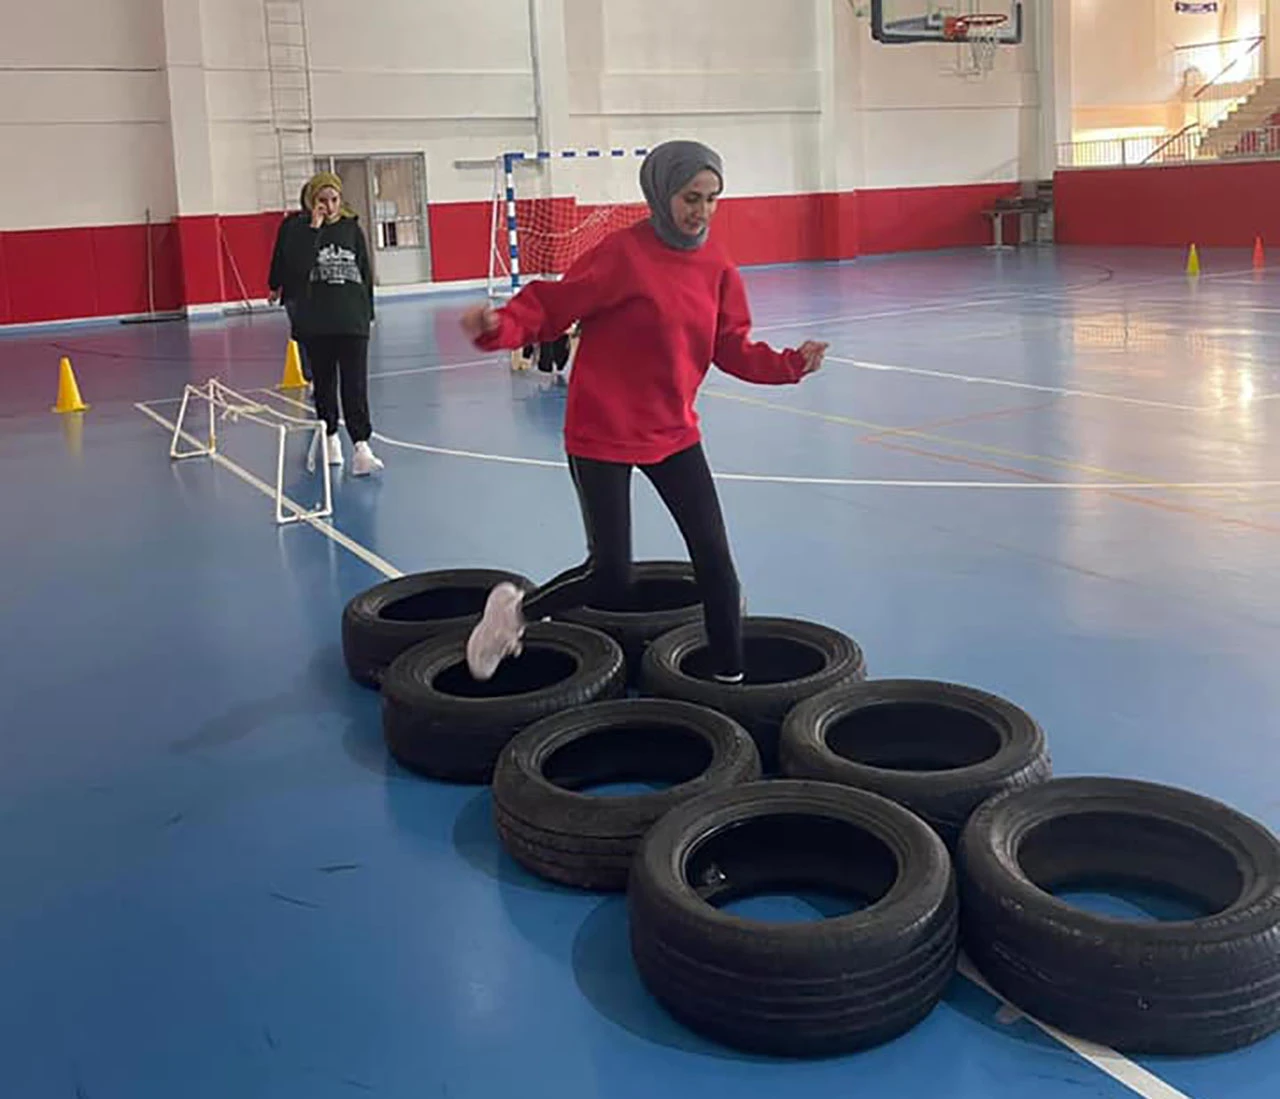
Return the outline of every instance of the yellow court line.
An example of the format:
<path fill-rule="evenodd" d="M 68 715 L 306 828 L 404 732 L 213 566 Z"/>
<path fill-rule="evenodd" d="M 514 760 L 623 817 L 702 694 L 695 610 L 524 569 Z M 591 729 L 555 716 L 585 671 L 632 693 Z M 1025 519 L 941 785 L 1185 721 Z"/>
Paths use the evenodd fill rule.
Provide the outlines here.
<path fill-rule="evenodd" d="M 796 408 L 754 397 L 711 390 L 703 390 L 709 396 L 837 424 L 869 430 L 878 433 L 892 432 L 896 436 L 912 438 L 1017 460 L 1047 464 L 1055 467 L 1107 477 L 1122 482 L 1128 481 L 1142 483 L 1150 482 L 1154 478 L 1048 456 L 1031 454 L 1006 448 L 966 441 L 909 428 L 899 428 L 835 414 Z"/>

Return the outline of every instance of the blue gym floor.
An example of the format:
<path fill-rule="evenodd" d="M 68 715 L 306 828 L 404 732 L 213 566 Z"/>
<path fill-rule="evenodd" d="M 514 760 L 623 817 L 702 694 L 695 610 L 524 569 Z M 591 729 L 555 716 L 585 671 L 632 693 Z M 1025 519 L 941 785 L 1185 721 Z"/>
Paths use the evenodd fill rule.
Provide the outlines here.
<path fill-rule="evenodd" d="M 774 1063 L 715 1048 L 681 1029 L 644 995 L 628 960 L 623 899 L 576 894 L 535 881 L 499 852 L 484 790 L 429 784 L 396 769 L 382 746 L 377 696 L 347 681 L 338 644 L 342 604 L 388 571 L 488 565 L 546 577 L 582 555 L 580 522 L 559 446 L 564 390 L 468 348 L 456 324 L 469 295 L 383 303 L 374 335 L 371 392 L 382 476 L 335 479 L 336 531 L 274 526 L 271 500 L 247 477 L 273 482 L 274 439 L 253 423 L 224 424 L 225 464 L 169 462 L 167 430 L 184 385 L 211 377 L 297 413 L 279 393 L 286 329 L 280 313 L 214 322 L 46 329 L 0 335 L 4 604 L 0 768 L 0 1094 L 15 1099 L 325 1099 L 358 1095 L 448 1099 L 859 1096 L 878 1099 L 1274 1098 L 1280 1091 L 1280 1039 L 1226 1057 L 1115 1062 L 1115 1077 L 960 977 L 929 1020 L 894 1044 L 851 1058 L 813 1063 Z M 1252 273 L 1247 253 L 1205 252 L 1203 277 L 1189 282 L 1177 251 L 979 250 L 748 272 L 759 335 L 779 345 L 823 337 L 833 344 L 825 370 L 799 388 L 754 388 L 713 372 L 700 405 L 751 610 L 829 622 L 862 642 L 873 674 L 947 678 L 1001 693 L 1026 707 L 1046 727 L 1058 772 L 1127 775 L 1193 787 L 1280 828 L 1277 767 L 1280 487 L 1280 273 Z M 637 556 L 679 555 L 683 548 L 650 489 L 637 480 Z M 89 412 L 51 415 L 60 356 L 71 356 Z M 290 496 L 312 502 L 299 439 L 288 456 Z"/>

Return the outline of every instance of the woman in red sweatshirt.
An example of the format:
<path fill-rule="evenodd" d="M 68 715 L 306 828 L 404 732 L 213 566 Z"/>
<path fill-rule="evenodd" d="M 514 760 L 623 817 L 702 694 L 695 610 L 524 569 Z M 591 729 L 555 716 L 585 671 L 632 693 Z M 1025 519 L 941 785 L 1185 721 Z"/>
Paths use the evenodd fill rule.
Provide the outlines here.
<path fill-rule="evenodd" d="M 574 607 L 619 605 L 629 586 L 632 560 L 630 486 L 632 469 L 637 466 L 653 484 L 681 531 L 696 573 L 716 679 L 732 684 L 744 680 L 740 588 L 714 483 L 701 443 L 694 400 L 712 362 L 731 375 L 758 384 L 794 384 L 820 367 L 827 345 L 811 341 L 783 353 L 750 339 L 751 315 L 739 271 L 719 246 L 708 242 L 709 224 L 724 184 L 720 156 L 699 142 L 672 141 L 652 149 L 641 166 L 640 183 L 651 212 L 649 219 L 611 235 L 573 264 L 560 282 L 531 282 L 499 311 L 478 305 L 463 316 L 463 328 L 481 350 L 509 349 L 553 340 L 580 321 L 582 337 L 569 383 L 565 427 L 566 450 L 586 529 L 588 559 L 527 595 L 508 583 L 494 589 L 467 646 L 468 665 L 475 679 L 490 679 L 503 659 L 519 652 L 525 625 Z"/>

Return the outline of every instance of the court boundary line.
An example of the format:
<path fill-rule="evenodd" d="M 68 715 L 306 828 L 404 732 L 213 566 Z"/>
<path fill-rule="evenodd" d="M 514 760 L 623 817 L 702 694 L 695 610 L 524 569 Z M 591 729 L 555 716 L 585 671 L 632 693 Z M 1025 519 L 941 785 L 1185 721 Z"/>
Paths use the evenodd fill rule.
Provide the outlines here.
<path fill-rule="evenodd" d="M 919 367 L 880 363 L 828 354 L 824 361 L 871 371 L 902 373 L 969 384 L 987 385 L 1045 393 L 1056 396 L 1101 400 L 1181 412 L 1203 413 L 1216 410 L 1218 406 L 1196 406 L 1089 390 L 1072 389 L 986 376 L 971 376 Z"/>
<path fill-rule="evenodd" d="M 1118 1052 L 1069 1035 L 1024 1013 L 995 992 L 966 958 L 961 957 L 957 966 L 957 974 L 986 992 L 1007 1008 L 1015 1011 L 1069 1051 L 1144 1099 L 1191 1099 L 1187 1095 Z M 308 517 L 302 521 L 391 580 L 402 577 L 404 573 L 372 550 L 338 530 L 330 521 Z M 274 489 L 252 473 L 224 455 L 215 452 L 211 457 L 212 461 L 264 495 L 274 499 Z M 139 401 L 134 408 L 171 433 L 177 426 Z M 285 505 L 297 512 L 305 510 L 285 496 Z M 181 434 L 194 443 L 199 442 L 185 432 Z"/>
<path fill-rule="evenodd" d="M 757 333 L 820 326 L 825 324 L 844 323 L 895 318 L 920 313 L 940 312 L 1025 301 L 1053 301 L 1065 295 L 1086 293 L 1096 290 L 1099 284 L 1094 282 L 1088 284 L 1039 290 L 1021 294 L 1009 294 L 971 299 L 961 299 L 915 307 L 902 307 L 874 313 L 840 314 L 788 322 L 775 321 L 763 326 L 753 326 L 752 331 Z M 1190 277 L 1184 274 L 1161 276 L 1119 284 L 1116 291 L 1184 282 Z M 1237 270 L 1211 273 L 1199 276 L 1202 281 L 1231 279 L 1256 274 L 1251 267 Z M 1115 301 L 1114 297 L 1108 297 L 1105 301 Z"/>
<path fill-rule="evenodd" d="M 1025 1013 L 992 988 L 966 955 L 961 954 L 957 966 L 958 973 L 997 1000 L 1004 1010 L 1016 1013 L 1016 1019 L 1024 1019 L 1097 1069 L 1145 1099 L 1191 1099 L 1188 1095 L 1134 1061 L 1108 1047 L 1072 1036 L 1051 1025 Z"/>
<path fill-rule="evenodd" d="M 1234 491 L 1247 492 L 1280 487 L 1280 480 L 1231 482 L 1115 481 L 1108 482 L 1084 481 L 985 481 L 857 478 L 723 472 L 713 470 L 714 479 L 728 482 L 827 487 L 902 488 L 1089 491 L 1112 491 L 1118 489 L 1129 491 Z M 566 461 L 467 450 L 397 439 L 375 431 L 373 438 L 391 447 L 441 456 L 519 466 L 563 470 L 568 469 Z M 252 390 L 301 407 L 310 407 L 297 400 L 270 390 Z"/>

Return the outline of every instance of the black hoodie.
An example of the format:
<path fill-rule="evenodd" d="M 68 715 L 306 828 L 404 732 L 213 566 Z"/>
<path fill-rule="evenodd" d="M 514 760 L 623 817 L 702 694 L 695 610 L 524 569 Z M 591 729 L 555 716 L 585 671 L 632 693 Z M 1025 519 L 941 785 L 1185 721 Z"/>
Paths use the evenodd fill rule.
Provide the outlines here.
<path fill-rule="evenodd" d="M 309 215 L 294 214 L 282 225 L 271 267 L 270 285 L 280 287 L 293 306 L 293 327 L 299 339 L 325 335 L 347 335 L 367 337 L 374 314 L 373 281 L 366 238 L 355 216 L 341 216 L 337 222 L 312 229 Z"/>

